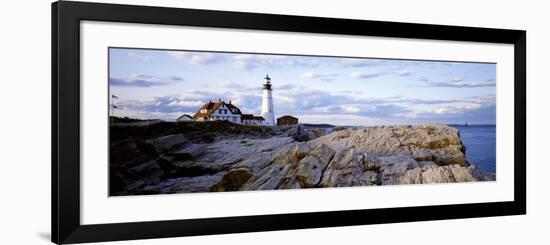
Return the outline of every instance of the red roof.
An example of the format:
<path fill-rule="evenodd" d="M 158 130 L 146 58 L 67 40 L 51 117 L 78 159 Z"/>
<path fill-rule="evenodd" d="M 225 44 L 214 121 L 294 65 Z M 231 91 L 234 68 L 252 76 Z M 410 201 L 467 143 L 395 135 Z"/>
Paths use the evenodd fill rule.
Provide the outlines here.
<path fill-rule="evenodd" d="M 229 109 L 231 110 L 233 114 L 241 114 L 241 112 L 239 108 L 230 103 L 229 104 L 222 101 L 214 103 L 210 101 L 210 102 L 203 105 L 197 112 L 193 117 L 196 118 L 210 117 L 211 114 L 223 104 L 224 105 Z M 200 112 L 204 109 L 208 110 L 205 112 Z"/>
<path fill-rule="evenodd" d="M 294 119 L 298 120 L 298 118 L 288 115 L 283 115 L 285 116 L 282 116 L 278 118 L 277 119 L 277 120 L 282 119 Z"/>

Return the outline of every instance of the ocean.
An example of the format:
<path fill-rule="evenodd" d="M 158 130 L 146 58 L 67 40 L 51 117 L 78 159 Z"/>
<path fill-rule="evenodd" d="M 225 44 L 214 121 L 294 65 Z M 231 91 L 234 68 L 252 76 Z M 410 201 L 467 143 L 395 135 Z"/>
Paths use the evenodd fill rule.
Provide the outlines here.
<path fill-rule="evenodd" d="M 466 147 L 466 159 L 472 164 L 477 166 L 478 170 L 488 173 L 496 173 L 496 125 L 471 125 L 467 126 L 461 125 L 448 125 L 459 129 L 460 135 L 463 143 Z"/>

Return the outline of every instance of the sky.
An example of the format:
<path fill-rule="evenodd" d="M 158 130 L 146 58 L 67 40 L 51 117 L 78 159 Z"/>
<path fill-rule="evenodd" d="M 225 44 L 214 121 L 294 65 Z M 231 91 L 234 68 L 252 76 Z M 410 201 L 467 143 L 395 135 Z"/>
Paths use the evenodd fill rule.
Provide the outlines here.
<path fill-rule="evenodd" d="M 301 123 L 326 123 L 336 125 L 359 126 L 433 123 L 450 124 L 496 124 L 496 63 L 477 63 L 363 58 L 257 54 L 187 51 L 109 48 L 109 91 L 119 99 L 112 99 L 112 103 L 118 108 L 113 111 L 114 116 L 123 116 L 142 119 L 160 119 L 171 121 L 184 114 L 192 115 L 206 102 L 219 100 L 230 101 L 247 114 L 260 114 L 263 78 L 268 74 L 271 78 L 275 116 L 291 115 L 299 118 Z"/>

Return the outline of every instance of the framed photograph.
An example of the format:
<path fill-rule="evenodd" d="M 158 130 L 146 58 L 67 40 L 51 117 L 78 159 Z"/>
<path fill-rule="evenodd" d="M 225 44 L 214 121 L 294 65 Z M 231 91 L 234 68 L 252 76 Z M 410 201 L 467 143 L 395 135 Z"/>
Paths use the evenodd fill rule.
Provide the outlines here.
<path fill-rule="evenodd" d="M 526 31 L 469 27 L 169 8 L 62 1 L 52 4 L 52 241 L 60 244 L 357 225 L 526 214 L 525 121 Z"/>

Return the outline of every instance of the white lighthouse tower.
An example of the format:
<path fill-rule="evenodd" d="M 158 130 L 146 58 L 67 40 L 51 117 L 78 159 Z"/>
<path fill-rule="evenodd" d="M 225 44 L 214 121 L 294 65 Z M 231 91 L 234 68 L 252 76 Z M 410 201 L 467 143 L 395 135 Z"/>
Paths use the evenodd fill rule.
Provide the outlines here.
<path fill-rule="evenodd" d="M 272 90 L 271 86 L 272 86 L 270 81 L 271 81 L 270 77 L 267 74 L 264 81 L 262 92 L 263 90 L 262 101 L 262 106 L 261 113 L 263 118 L 265 119 L 265 123 L 268 125 L 276 125 L 275 120 L 273 108 Z"/>

